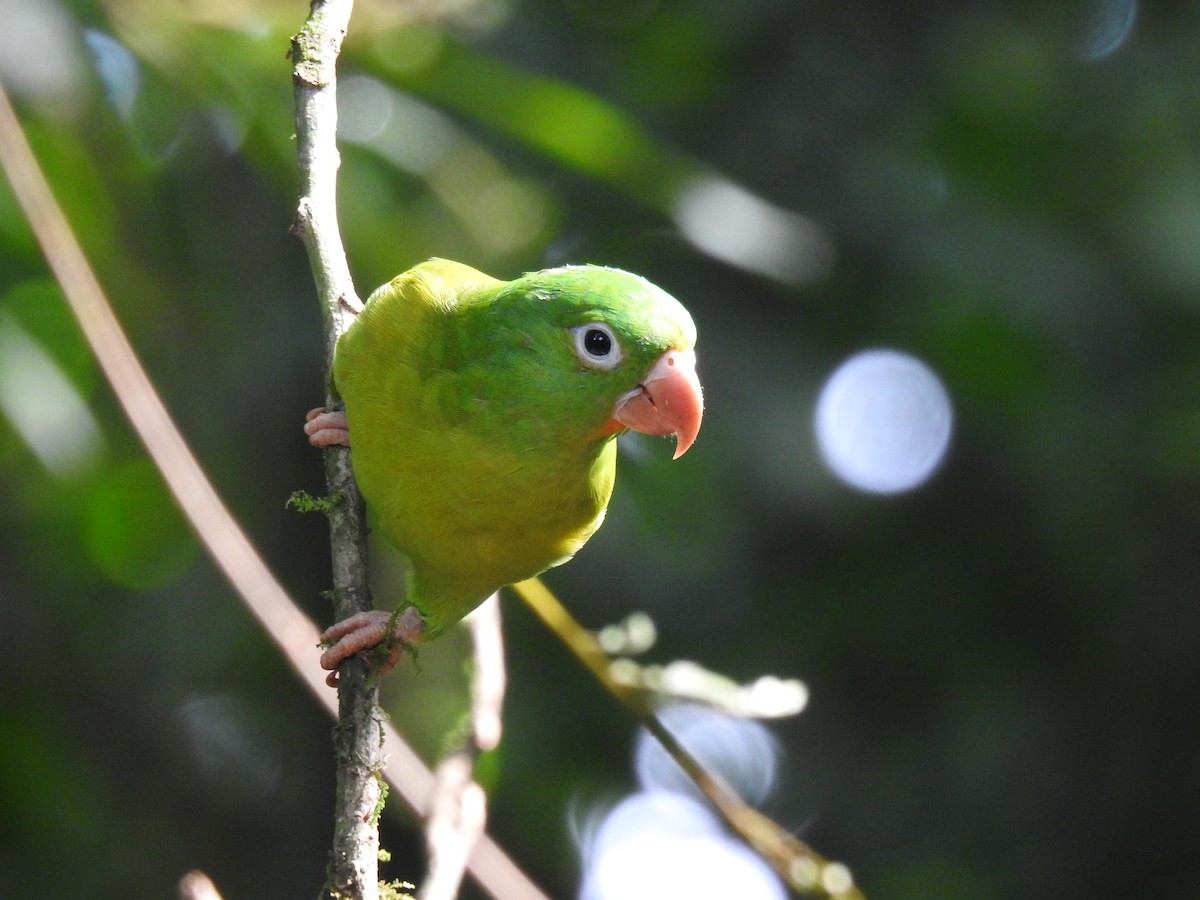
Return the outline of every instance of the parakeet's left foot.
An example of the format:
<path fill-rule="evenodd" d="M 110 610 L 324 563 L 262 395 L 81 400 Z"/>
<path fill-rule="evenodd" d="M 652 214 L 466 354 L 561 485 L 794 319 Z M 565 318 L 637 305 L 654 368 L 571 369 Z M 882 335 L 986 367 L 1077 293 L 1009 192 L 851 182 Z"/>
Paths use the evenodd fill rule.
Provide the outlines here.
<path fill-rule="evenodd" d="M 425 623 L 415 607 L 408 607 L 398 614 L 375 610 L 358 613 L 330 627 L 321 636 L 321 645 L 330 644 L 320 657 L 320 665 L 331 673 L 326 680 L 330 686 L 337 687 L 337 669 L 343 661 L 358 652 L 370 649 L 386 642 L 389 653 L 377 670 L 378 677 L 387 674 L 399 662 L 406 648 L 417 642 L 425 631 Z"/>
<path fill-rule="evenodd" d="M 326 447 L 336 445 L 350 446 L 347 417 L 344 411 L 327 411 L 323 406 L 307 412 L 304 432 L 309 436 L 309 443 L 315 447 Z"/>

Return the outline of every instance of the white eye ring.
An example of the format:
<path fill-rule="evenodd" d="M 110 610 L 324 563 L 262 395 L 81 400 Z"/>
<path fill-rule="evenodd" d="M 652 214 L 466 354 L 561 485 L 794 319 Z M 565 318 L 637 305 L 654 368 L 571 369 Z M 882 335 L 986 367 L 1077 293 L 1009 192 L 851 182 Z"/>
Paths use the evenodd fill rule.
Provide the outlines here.
<path fill-rule="evenodd" d="M 615 368 L 623 358 L 621 346 L 614 332 L 607 324 L 600 322 L 593 322 L 571 328 L 576 356 L 585 364 L 592 367 L 607 370 Z"/>

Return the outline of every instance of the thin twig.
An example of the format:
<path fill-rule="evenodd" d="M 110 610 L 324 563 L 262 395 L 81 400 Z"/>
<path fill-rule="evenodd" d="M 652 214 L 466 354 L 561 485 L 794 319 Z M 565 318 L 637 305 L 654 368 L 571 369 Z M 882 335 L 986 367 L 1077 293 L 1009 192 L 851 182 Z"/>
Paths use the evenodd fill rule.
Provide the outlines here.
<path fill-rule="evenodd" d="M 426 838 L 429 856 L 429 867 L 418 894 L 418 900 L 454 900 L 458 892 L 470 853 L 486 825 L 486 794 L 472 778 L 475 755 L 473 747 L 464 747 L 447 755 L 438 766 L 435 773 L 437 784 L 431 802 L 430 817 L 426 824 Z"/>
<path fill-rule="evenodd" d="M 704 793 L 728 824 L 797 891 L 840 900 L 863 900 L 846 867 L 839 863 L 831 862 L 767 817 L 749 807 L 719 775 L 706 769 L 662 723 L 636 689 L 612 677 L 610 658 L 593 636 L 579 624 L 540 579 L 534 578 L 512 585 L 513 589 L 572 651 L 607 689 L 639 720 Z"/>
<path fill-rule="evenodd" d="M 457 895 L 470 853 L 484 831 L 486 824 L 486 793 L 473 779 L 473 767 L 479 753 L 494 749 L 499 743 L 501 735 L 501 711 L 505 687 L 505 675 L 498 595 L 493 595 L 466 618 L 471 633 L 474 663 L 471 681 L 471 706 L 469 724 L 460 738 L 461 744 L 444 758 L 436 770 L 436 786 L 426 827 L 429 866 L 426 878 L 418 894 L 418 900 L 453 900 Z"/>
<path fill-rule="evenodd" d="M 500 612 L 500 598 L 497 592 L 467 617 L 471 636 L 474 662 L 471 681 L 471 729 L 475 745 L 481 753 L 493 750 L 500 744 L 502 730 L 502 710 L 506 687 L 506 674 Z"/>
<path fill-rule="evenodd" d="M 121 407 L 206 550 L 311 693 L 331 715 L 337 712 L 335 699 L 314 659 L 319 631 L 282 588 L 219 497 L 176 427 L 124 334 L 30 148 L 5 91 L 0 84 L 0 165 L 55 277 Z M 389 722 L 382 723 L 383 750 L 387 759 L 386 780 L 415 814 L 425 817 L 434 775 Z M 492 838 L 483 835 L 470 859 L 469 870 L 486 892 L 497 900 L 548 900 Z"/>

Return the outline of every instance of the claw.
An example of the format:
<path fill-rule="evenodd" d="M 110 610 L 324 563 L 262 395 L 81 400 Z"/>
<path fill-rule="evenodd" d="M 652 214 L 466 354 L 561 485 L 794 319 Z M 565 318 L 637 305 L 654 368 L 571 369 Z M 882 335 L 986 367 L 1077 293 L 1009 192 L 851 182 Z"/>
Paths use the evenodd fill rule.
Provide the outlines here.
<path fill-rule="evenodd" d="M 425 629 L 425 624 L 415 607 L 409 607 L 398 613 L 389 613 L 377 610 L 358 613 L 331 626 L 321 636 L 321 645 L 330 644 L 321 655 L 320 665 L 331 672 L 325 682 L 335 688 L 338 681 L 338 668 L 343 661 L 358 652 L 370 649 L 386 642 L 388 654 L 376 671 L 376 676 L 382 676 L 391 671 L 403 656 L 405 649 L 419 640 Z"/>

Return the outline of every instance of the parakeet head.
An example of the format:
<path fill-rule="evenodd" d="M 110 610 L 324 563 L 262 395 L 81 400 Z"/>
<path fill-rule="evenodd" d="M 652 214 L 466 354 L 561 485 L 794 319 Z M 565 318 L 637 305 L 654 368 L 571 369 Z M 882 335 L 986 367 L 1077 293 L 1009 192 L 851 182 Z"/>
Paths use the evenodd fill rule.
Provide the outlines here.
<path fill-rule="evenodd" d="M 677 300 L 645 279 L 622 270 L 595 266 L 571 266 L 534 272 L 503 285 L 486 306 L 496 350 L 521 377 L 522 389 L 539 401 L 530 405 L 531 414 L 553 418 L 584 439 L 602 439 L 627 429 L 654 435 L 676 435 L 676 459 L 692 445 L 700 428 L 703 407 L 701 390 L 695 369 L 696 330 L 690 314 Z"/>

